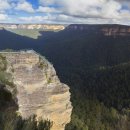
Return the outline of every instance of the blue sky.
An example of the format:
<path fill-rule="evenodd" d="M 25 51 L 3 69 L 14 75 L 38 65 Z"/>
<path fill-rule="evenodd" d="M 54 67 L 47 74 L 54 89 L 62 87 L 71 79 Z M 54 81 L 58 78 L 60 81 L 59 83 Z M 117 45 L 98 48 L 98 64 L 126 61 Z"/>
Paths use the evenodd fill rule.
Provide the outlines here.
<path fill-rule="evenodd" d="M 0 0 L 0 22 L 3 23 L 34 23 L 63 24 L 81 23 L 88 24 L 123 24 L 130 25 L 130 0 Z"/>

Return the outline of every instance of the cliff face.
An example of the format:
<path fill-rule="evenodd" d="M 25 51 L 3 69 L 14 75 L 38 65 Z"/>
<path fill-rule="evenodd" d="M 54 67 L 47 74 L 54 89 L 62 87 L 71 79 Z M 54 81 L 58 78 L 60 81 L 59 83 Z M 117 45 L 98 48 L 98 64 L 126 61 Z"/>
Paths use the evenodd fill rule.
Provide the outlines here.
<path fill-rule="evenodd" d="M 6 57 L 7 63 L 7 72 L 12 74 L 13 80 L 13 82 L 16 87 L 17 91 L 16 95 L 17 101 L 19 108 L 18 112 L 20 113 L 23 118 L 27 118 L 32 115 L 36 114 L 38 119 L 48 119 L 52 121 L 53 123 L 52 130 L 64 130 L 65 125 L 70 122 L 72 108 L 70 100 L 70 96 L 69 87 L 66 85 L 60 82 L 53 67 L 46 59 L 35 52 L 33 51 L 23 51 L 19 52 L 1 52 L 2 55 Z M 11 87 L 9 90 L 11 91 Z"/>
<path fill-rule="evenodd" d="M 51 25 L 47 24 L 49 25 L 43 24 L 0 24 L 0 28 L 3 29 L 1 28 L 10 29 L 36 29 L 45 30 L 49 30 L 58 31 L 56 30 L 60 31 L 58 30 L 64 30 L 65 29 L 64 25 Z"/>
<path fill-rule="evenodd" d="M 77 31 L 77 30 L 81 31 L 85 31 L 89 33 L 91 32 L 94 33 L 101 33 L 106 36 L 130 36 L 130 28 L 129 26 L 121 25 L 95 25 L 79 24 L 73 24 L 68 26 L 60 25 L 44 24 L 0 24 L 0 29 L 4 29 L 2 28 L 9 30 L 7 29 L 12 30 L 24 30 L 22 29 L 32 30 L 37 29 L 35 30 L 51 31 L 60 31 L 65 29 L 68 30 L 73 30 Z"/>
<path fill-rule="evenodd" d="M 110 27 L 105 27 L 102 29 L 102 33 L 103 32 L 105 36 L 130 36 L 130 27 L 116 27 L 110 28 L 112 27 L 108 28 Z"/>
<path fill-rule="evenodd" d="M 67 30 L 73 30 L 77 31 L 75 30 L 84 31 L 90 33 L 94 33 L 92 34 L 97 33 L 102 34 L 106 36 L 130 36 L 130 28 L 129 26 L 121 25 L 84 25 L 80 24 L 82 25 L 78 25 L 74 24 L 76 25 L 71 25 L 67 27 Z"/>

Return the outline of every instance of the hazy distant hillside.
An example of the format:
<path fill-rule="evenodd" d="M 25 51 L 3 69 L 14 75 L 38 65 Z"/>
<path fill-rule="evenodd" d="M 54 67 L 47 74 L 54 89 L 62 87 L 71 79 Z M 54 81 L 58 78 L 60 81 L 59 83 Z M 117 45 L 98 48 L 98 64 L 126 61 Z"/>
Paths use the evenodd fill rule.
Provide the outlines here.
<path fill-rule="evenodd" d="M 25 36 L 30 38 L 37 39 L 40 35 L 41 37 L 40 30 L 34 29 L 28 30 L 30 29 L 6 29 L 6 30 L 19 35 L 21 36 Z"/>
<path fill-rule="evenodd" d="M 6 30 L 0 30 L 0 46 L 1 44 L 0 49 L 2 50 L 8 48 L 13 49 L 17 49 L 32 48 L 36 48 L 33 46 L 35 46 L 34 42 L 35 44 L 35 39 L 30 38 L 23 36 L 18 35 L 14 33 L 10 32 Z"/>
<path fill-rule="evenodd" d="M 41 37 L 40 31 L 50 31 L 55 32 L 60 31 L 65 29 L 65 25 L 61 25 L 55 24 L 54 25 L 50 24 L 0 24 L 0 30 L 3 30 L 4 29 L 13 33 L 17 34 L 21 36 L 25 36 L 30 38 L 37 39 L 40 35 Z"/>

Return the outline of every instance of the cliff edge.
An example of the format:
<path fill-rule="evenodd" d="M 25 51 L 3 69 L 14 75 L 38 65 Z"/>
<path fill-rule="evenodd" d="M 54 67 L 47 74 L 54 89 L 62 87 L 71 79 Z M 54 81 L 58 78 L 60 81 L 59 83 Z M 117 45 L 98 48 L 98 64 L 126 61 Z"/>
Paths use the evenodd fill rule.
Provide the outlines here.
<path fill-rule="evenodd" d="M 7 63 L 6 72 L 11 74 L 13 83 L 14 84 L 17 91 L 15 95 L 16 100 L 17 98 L 18 109 L 19 107 L 18 112 L 23 118 L 27 118 L 32 115 L 37 115 L 37 119 L 39 120 L 43 119 L 52 121 L 53 125 L 51 130 L 64 130 L 66 124 L 70 122 L 71 116 L 72 108 L 70 100 L 70 95 L 69 88 L 66 84 L 61 83 L 56 74 L 55 70 L 51 64 L 43 57 L 35 52 L 36 51 L 29 51 L 8 52 L 0 52 L 0 56 L 1 55 L 6 58 Z M 7 89 L 11 92 L 13 92 L 12 87 L 7 86 Z"/>

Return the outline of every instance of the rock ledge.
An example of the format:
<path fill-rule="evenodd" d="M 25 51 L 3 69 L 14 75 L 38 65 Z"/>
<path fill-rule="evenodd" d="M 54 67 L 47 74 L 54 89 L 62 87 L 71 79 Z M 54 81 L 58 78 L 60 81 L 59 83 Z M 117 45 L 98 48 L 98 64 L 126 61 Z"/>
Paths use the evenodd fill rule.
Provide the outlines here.
<path fill-rule="evenodd" d="M 72 108 L 70 100 L 70 96 L 69 87 L 66 85 L 60 82 L 52 65 L 43 57 L 31 49 L 30 51 L 7 52 L 0 52 L 0 54 L 6 57 L 7 63 L 7 72 L 11 73 L 13 78 L 13 82 L 16 87 L 17 91 L 16 95 L 17 101 L 19 108 L 18 112 L 20 113 L 23 118 L 27 118 L 33 114 L 37 115 L 38 119 L 47 119 L 53 122 L 52 130 L 64 130 L 66 124 L 70 122 L 71 116 Z"/>

